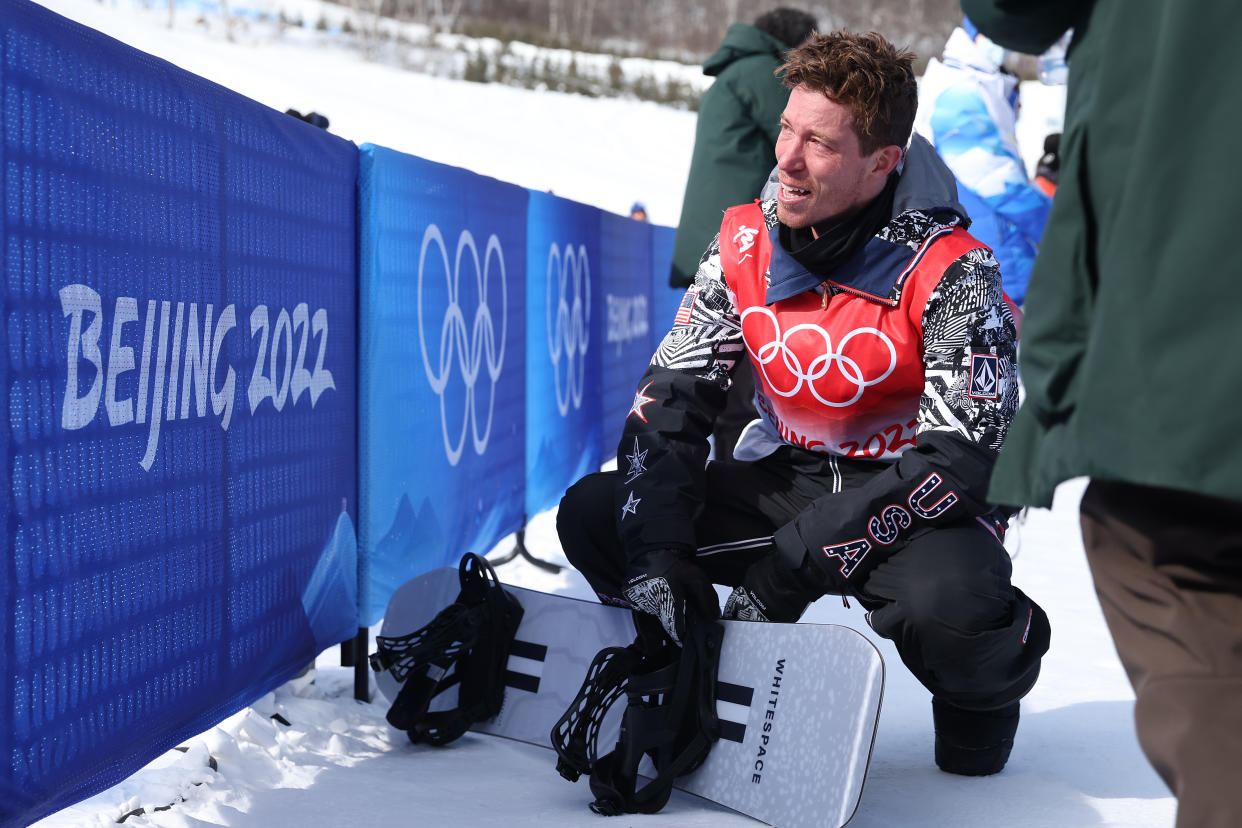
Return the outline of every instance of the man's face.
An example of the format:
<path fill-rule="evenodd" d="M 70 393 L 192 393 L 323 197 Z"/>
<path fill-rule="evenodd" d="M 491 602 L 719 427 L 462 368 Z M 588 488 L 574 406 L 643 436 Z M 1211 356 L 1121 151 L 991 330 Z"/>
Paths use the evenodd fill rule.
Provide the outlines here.
<path fill-rule="evenodd" d="M 878 195 L 900 152 L 897 147 L 883 148 L 865 156 L 860 152 L 859 139 L 852 126 L 849 109 L 829 99 L 826 95 L 798 86 L 793 89 L 781 120 L 781 131 L 775 148 L 781 186 L 778 196 L 778 217 L 783 224 L 796 229 L 812 226 L 829 219 L 843 218 Z"/>

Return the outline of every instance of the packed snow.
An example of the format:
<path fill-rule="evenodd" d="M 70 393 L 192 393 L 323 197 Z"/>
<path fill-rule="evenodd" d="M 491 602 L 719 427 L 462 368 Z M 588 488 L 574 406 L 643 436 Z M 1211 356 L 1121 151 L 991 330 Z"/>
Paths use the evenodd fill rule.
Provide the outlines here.
<path fill-rule="evenodd" d="M 39 828 L 116 825 L 169 828 L 436 825 L 500 826 L 599 825 L 585 780 L 570 785 L 556 774 L 551 750 L 472 733 L 444 748 L 415 746 L 385 723 L 386 703 L 354 701 L 352 668 L 341 667 L 338 647 L 320 655 L 314 668 L 112 788 L 36 823 Z M 445 80 L 357 60 L 352 51 L 294 39 L 229 42 L 183 13 L 169 31 L 167 5 L 100 4 L 91 0 L 43 0 L 49 8 L 281 110 L 290 107 L 327 114 L 333 132 L 360 143 L 369 141 L 622 213 L 634 199 L 644 201 L 657 223 L 676 223 L 694 135 L 694 114 L 636 101 L 588 98 Z M 1009 766 L 994 778 L 963 778 L 943 774 L 933 765 L 930 696 L 904 669 L 892 645 L 870 632 L 859 609 L 827 597 L 811 607 L 805 620 L 854 626 L 876 642 L 888 666 L 883 708 L 861 804 L 850 826 L 1059 828 L 1172 826 L 1176 803 L 1141 754 L 1133 729 L 1133 697 L 1101 615 L 1083 555 L 1076 512 L 1083 480 L 1062 485 L 1051 510 L 1033 510 L 1013 527 L 1008 538 L 1017 584 L 1046 608 L 1054 631 L 1039 683 L 1023 703 L 1022 722 Z M 754 824 L 752 820 L 678 791 L 657 815 L 615 818 L 608 824 L 713 826 Z M 1018 136 L 1032 165 L 1044 133 L 1058 126 L 1064 91 L 1026 83 Z M 584 580 L 570 568 L 552 575 L 518 558 L 497 570 L 507 584 L 591 598 Z M 524 539 L 534 557 L 564 564 L 550 512 L 534 517 Z M 509 538 L 495 549 L 498 556 L 513 547 Z"/>

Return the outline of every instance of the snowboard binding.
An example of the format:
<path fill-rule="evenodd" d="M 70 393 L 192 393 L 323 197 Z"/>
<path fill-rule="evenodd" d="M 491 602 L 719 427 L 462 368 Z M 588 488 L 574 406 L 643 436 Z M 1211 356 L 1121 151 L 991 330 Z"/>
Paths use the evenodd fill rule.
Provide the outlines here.
<path fill-rule="evenodd" d="M 558 757 L 556 769 L 561 776 L 571 782 L 576 782 L 582 774 L 590 775 L 598 759 L 598 734 L 604 718 L 615 702 L 625 691 L 626 681 L 642 660 L 641 652 L 635 644 L 627 647 L 607 647 L 598 652 L 589 666 L 582 686 L 566 711 L 555 724 L 551 734 L 551 740 Z"/>
<path fill-rule="evenodd" d="M 404 636 L 377 636 L 378 651 L 369 658 L 375 672 L 389 671 L 402 686 L 386 717 L 394 727 L 406 731 L 411 741 L 441 746 L 458 738 L 474 723 L 497 715 L 503 702 L 505 666 L 523 611 L 517 600 L 503 589 L 491 565 L 481 556 L 468 552 L 459 563 L 460 592 L 456 600 L 423 627 Z M 434 711 L 429 709 L 434 698 L 453 687 L 458 687 L 456 707 Z"/>
<path fill-rule="evenodd" d="M 615 647 L 603 649 L 589 667 L 582 688 L 552 731 L 552 742 L 558 756 L 557 771 L 571 782 L 583 774 L 588 774 L 595 801 L 589 807 L 598 814 L 655 813 L 666 805 L 675 779 L 689 773 L 701 765 L 719 734 L 719 722 L 715 712 L 716 679 L 724 630 L 720 623 L 688 619 L 687 641 L 680 650 L 671 644 L 645 653 L 641 640 L 625 648 Z M 615 750 L 601 757 L 597 752 L 598 731 L 610 708 L 623 692 L 628 697 Z M 639 789 L 638 766 L 645 756 L 653 763 L 657 776 Z"/>

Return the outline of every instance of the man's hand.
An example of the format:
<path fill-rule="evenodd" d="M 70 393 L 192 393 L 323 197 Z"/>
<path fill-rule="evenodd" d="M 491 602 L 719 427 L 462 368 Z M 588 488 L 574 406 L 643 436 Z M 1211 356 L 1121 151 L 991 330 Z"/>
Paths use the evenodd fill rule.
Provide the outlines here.
<path fill-rule="evenodd" d="M 735 587 L 725 604 L 724 615 L 725 620 L 791 622 L 797 621 L 810 603 L 825 592 L 815 572 L 805 564 L 797 570 L 790 570 L 775 552 L 752 564 L 744 576 L 742 585 Z"/>
<path fill-rule="evenodd" d="M 995 451 L 955 433 L 933 430 L 918 434 L 918 445 L 861 486 L 821 496 L 773 534 L 773 542 L 785 561 L 800 560 L 802 569 L 811 569 L 825 593 L 854 594 L 865 585 L 870 573 L 921 533 L 988 514 L 995 507 L 986 500 L 987 486 L 995 459 Z"/>
<path fill-rule="evenodd" d="M 703 619 L 712 620 L 719 618 L 720 613 L 717 595 L 707 575 L 693 561 L 674 550 L 657 550 L 646 555 L 643 560 L 632 563 L 628 569 L 624 593 L 638 610 L 656 616 L 660 621 L 668 636 L 678 645 L 683 641 L 686 629 L 686 615 L 690 612 Z"/>

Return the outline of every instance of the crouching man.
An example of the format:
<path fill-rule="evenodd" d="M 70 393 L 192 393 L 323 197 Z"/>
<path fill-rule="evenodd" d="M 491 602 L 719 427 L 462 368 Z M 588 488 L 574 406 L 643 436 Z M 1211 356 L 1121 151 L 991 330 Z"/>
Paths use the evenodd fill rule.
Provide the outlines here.
<path fill-rule="evenodd" d="M 733 586 L 723 617 L 753 621 L 796 622 L 811 601 L 827 594 L 847 596 L 865 608 L 871 628 L 894 643 L 905 665 L 932 694 L 937 764 L 951 774 L 984 775 L 999 772 L 1008 760 L 1019 718 L 1019 701 L 1034 685 L 1051 633 L 1044 611 L 1011 583 L 1011 562 L 1001 542 L 1008 514 L 985 501 L 990 472 L 1018 402 L 1015 322 L 993 254 L 969 234 L 952 175 L 924 140 L 910 137 L 918 97 L 911 55 L 876 34 L 817 35 L 789 53 L 782 73 L 791 91 L 775 151 L 781 188 L 776 199 L 730 208 L 704 256 L 674 322 L 640 382 L 619 445 L 617 470 L 589 475 L 570 487 L 561 503 L 557 525 L 565 552 L 604 602 L 634 608 L 639 645 L 653 650 L 683 639 L 687 614 L 714 619 L 720 612 L 713 584 Z M 731 390 L 730 375 L 742 359 L 753 367 L 758 418 L 744 431 L 730 462 L 708 462 L 708 435 Z"/>

